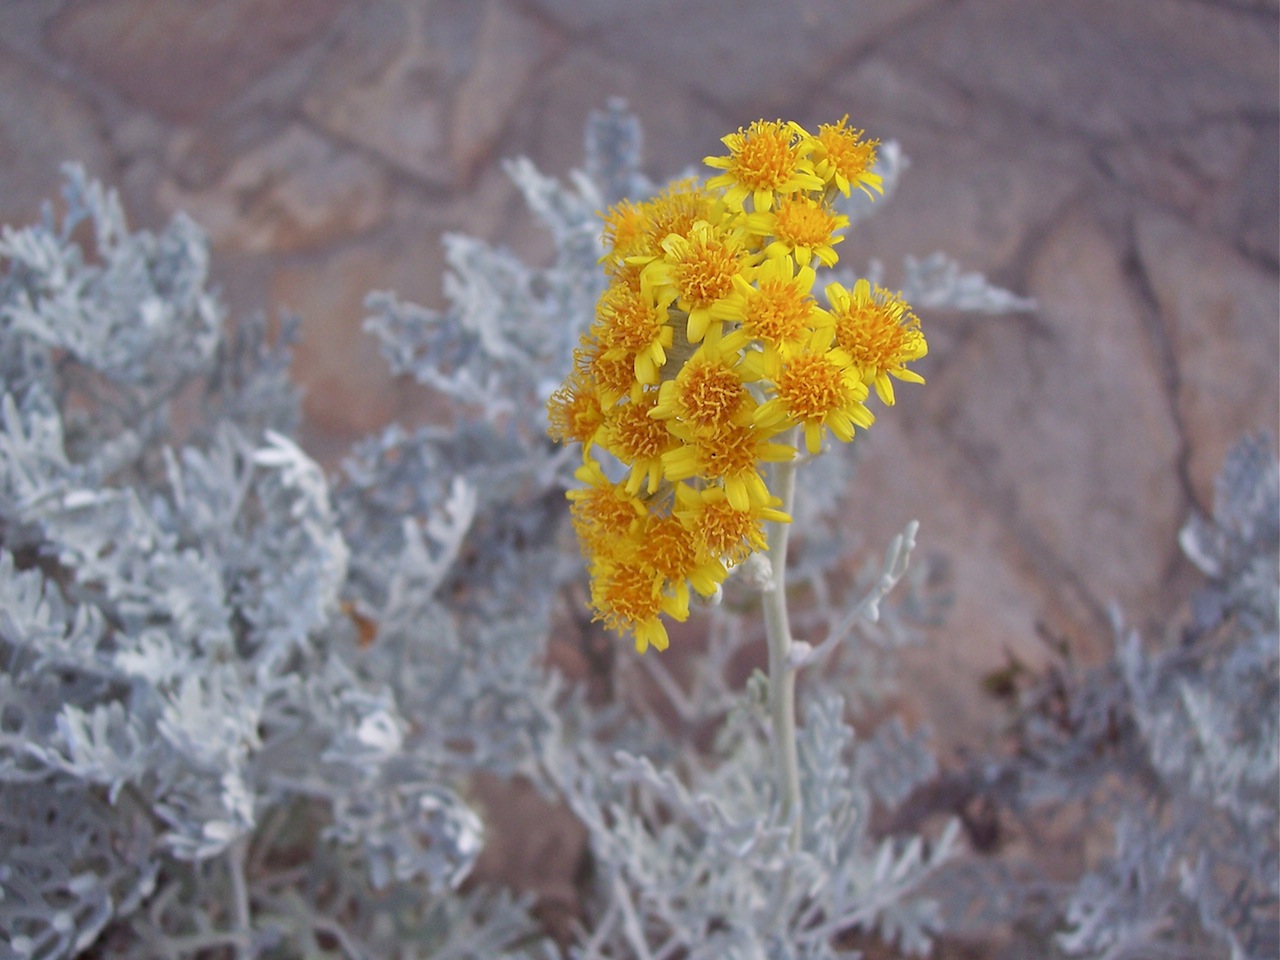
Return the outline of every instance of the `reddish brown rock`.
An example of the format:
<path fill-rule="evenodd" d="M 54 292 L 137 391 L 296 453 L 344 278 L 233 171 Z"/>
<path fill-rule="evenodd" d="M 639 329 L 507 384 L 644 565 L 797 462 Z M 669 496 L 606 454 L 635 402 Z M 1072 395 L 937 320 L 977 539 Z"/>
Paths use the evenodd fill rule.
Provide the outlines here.
<path fill-rule="evenodd" d="M 102 0 L 91 4 L 68 4 L 48 25 L 48 48 L 137 105 L 178 123 L 197 123 L 232 101 L 252 83 L 324 33 L 344 4 L 341 0 L 206 0 L 193 4 L 157 4 L 144 0 Z"/>
<path fill-rule="evenodd" d="M 294 381 L 303 388 L 308 447 L 322 462 L 335 463 L 354 440 L 386 425 L 391 419 L 412 420 L 413 405 L 422 399 L 410 381 L 392 379 L 375 337 L 363 330 L 365 297 L 373 290 L 393 290 L 405 300 L 431 303 L 427 293 L 439 290 L 440 270 L 438 259 L 427 254 L 423 242 L 393 233 L 377 245 L 361 247 L 280 268 L 270 280 L 270 310 L 295 312 L 302 317 L 293 368 Z"/>
<path fill-rule="evenodd" d="M 425 5 L 384 0 L 374 6 L 371 15 L 354 23 L 318 68 L 315 81 L 303 103 L 306 114 L 331 133 L 372 150 L 402 170 L 439 187 L 469 183 L 480 163 L 488 157 L 535 73 L 553 52 L 555 39 L 544 28 L 501 0 L 470 4 L 448 3 Z"/>
<path fill-rule="evenodd" d="M 945 362 L 932 354 L 920 367 L 930 382 L 924 392 L 943 441 L 952 446 L 959 477 L 1000 510 L 1023 548 L 1036 558 L 1044 575 L 1057 579 L 1056 589 L 1079 606 L 1093 610 L 1095 623 L 1103 629 L 1109 604 L 1117 603 L 1135 615 L 1160 607 L 1162 582 L 1186 508 L 1178 470 L 1181 446 L 1158 346 L 1152 343 L 1143 305 L 1130 286 L 1120 261 L 1120 251 L 1087 206 L 1077 205 L 1042 242 L 1031 266 L 1026 292 L 1037 299 L 1040 309 L 1034 317 L 1002 317 L 967 321 L 967 335 Z"/>
<path fill-rule="evenodd" d="M 185 191 L 178 180 L 162 183 L 157 192 L 162 203 L 172 210 L 184 209 L 206 228 L 215 246 L 246 252 L 292 252 L 315 249 L 362 233 L 382 222 L 388 211 L 389 189 L 379 168 L 360 155 L 322 138 L 297 123 L 229 163 L 223 176 L 207 188 Z M 175 141 L 176 153 L 182 155 L 183 137 Z"/>
<path fill-rule="evenodd" d="M 1196 125 L 1208 117 L 1274 110 L 1278 47 L 1273 23 L 1265 30 L 1259 17 L 1225 5 L 1136 0 L 1120 5 L 1103 0 L 1082 0 L 1068 4 L 1032 4 L 1017 0 L 986 0 L 952 6 L 895 36 L 887 51 L 919 62 L 993 109 L 1035 117 L 1046 134 L 1067 133 L 1105 139 Z"/>
<path fill-rule="evenodd" d="M 1197 231 L 1167 213 L 1147 210 L 1138 217 L 1135 231 L 1138 255 L 1167 332 L 1174 363 L 1177 407 L 1188 441 L 1188 472 L 1199 505 L 1211 507 L 1213 482 L 1229 449 L 1247 432 L 1275 431 L 1280 402 L 1280 329 L 1280 290 L 1275 272 L 1250 261 L 1218 239 Z"/>
<path fill-rule="evenodd" d="M 92 176 L 109 178 L 113 165 L 108 146 L 92 108 L 77 97 L 74 90 L 46 76 L 0 49 L 0 223 L 17 225 L 37 219 L 42 201 L 59 197 L 63 180 L 59 167 L 66 162 L 81 162 Z"/>

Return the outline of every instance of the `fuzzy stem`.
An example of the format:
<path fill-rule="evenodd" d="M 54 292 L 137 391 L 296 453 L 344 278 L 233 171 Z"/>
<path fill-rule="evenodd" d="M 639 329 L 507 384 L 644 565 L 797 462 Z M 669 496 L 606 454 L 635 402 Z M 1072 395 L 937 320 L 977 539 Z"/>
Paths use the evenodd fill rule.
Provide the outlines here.
<path fill-rule="evenodd" d="M 251 960 L 254 953 L 251 945 L 252 935 L 252 915 L 245 871 L 248 851 L 248 837 L 240 837 L 227 850 L 229 878 L 231 885 L 231 906 L 236 927 L 235 936 L 239 941 L 236 948 L 236 956 L 242 960 Z"/>
<path fill-rule="evenodd" d="M 768 650 L 769 678 L 768 692 L 773 752 L 783 820 L 791 824 L 791 847 L 799 848 L 803 812 L 799 776 L 795 711 L 795 688 L 796 670 L 791 660 L 792 638 L 786 602 L 786 558 L 790 524 L 773 522 L 768 528 L 768 553 L 771 565 L 770 583 L 762 598 Z M 782 501 L 781 509 L 790 515 L 794 501 L 796 461 L 775 464 L 771 489 Z"/>

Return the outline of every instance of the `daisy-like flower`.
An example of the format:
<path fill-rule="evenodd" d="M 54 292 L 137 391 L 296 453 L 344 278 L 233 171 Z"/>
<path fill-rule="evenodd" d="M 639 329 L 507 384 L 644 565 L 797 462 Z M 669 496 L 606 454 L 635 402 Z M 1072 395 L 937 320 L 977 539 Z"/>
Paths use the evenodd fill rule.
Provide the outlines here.
<path fill-rule="evenodd" d="M 925 379 L 903 365 L 927 355 L 927 342 L 919 327 L 919 320 L 902 297 L 860 278 L 851 292 L 836 282 L 826 288 L 835 323 L 836 344 L 850 355 L 863 383 L 874 387 L 879 398 L 887 405 L 894 405 L 895 399 L 891 377 L 902 381 L 923 384 Z"/>
<path fill-rule="evenodd" d="M 766 549 L 767 545 L 763 524 L 768 521 L 790 523 L 790 517 L 778 508 L 780 501 L 774 496 L 767 504 L 753 506 L 743 511 L 730 504 L 724 488 L 717 486 L 696 488 L 684 482 L 676 485 L 676 515 L 693 533 L 700 548 L 728 566 L 733 566 L 754 552 Z"/>
<path fill-rule="evenodd" d="M 688 608 L 690 585 L 702 596 L 710 596 L 728 575 L 724 564 L 705 551 L 700 550 L 695 534 L 674 515 L 651 517 L 644 526 L 639 538 L 637 553 L 639 559 L 654 571 L 657 584 L 661 587 L 669 584 L 674 593 L 678 605 Z"/>
<path fill-rule="evenodd" d="M 850 356 L 838 348 L 830 348 L 831 330 L 825 328 L 815 331 L 805 349 L 782 361 L 759 354 L 766 378 L 773 382 L 773 396 L 757 408 L 752 421 L 762 430 L 773 432 L 784 430 L 794 424 L 802 427 L 807 450 L 811 455 L 819 452 L 824 427 L 844 443 L 853 439 L 855 425 L 867 429 L 875 419 L 863 403 L 869 393 Z"/>
<path fill-rule="evenodd" d="M 584 338 L 581 345 L 574 353 L 575 362 L 582 371 L 586 383 L 593 384 L 602 407 L 606 412 L 614 407 L 620 399 L 641 391 L 643 386 L 636 381 L 634 358 L 628 357 L 609 359 L 604 357 L 600 343 L 594 339 Z"/>
<path fill-rule="evenodd" d="M 597 321 L 592 330 L 601 346 L 601 357 L 606 360 L 628 360 L 632 362 L 636 380 L 642 384 L 656 384 L 659 378 L 658 371 L 666 361 L 666 350 L 671 347 L 674 330 L 668 322 L 667 309 L 656 304 L 641 290 L 625 284 L 615 284 L 608 288 L 598 302 L 596 311 Z"/>
<path fill-rule="evenodd" d="M 683 424 L 673 424 L 670 429 L 672 434 L 680 438 L 681 444 L 663 455 L 662 461 L 665 478 L 673 482 L 695 478 L 719 483 L 724 489 L 728 502 L 735 508 L 741 510 L 768 505 L 771 497 L 760 470 L 762 464 L 770 462 L 785 462 L 794 458 L 795 451 L 791 446 L 771 441 L 772 433 L 749 423 L 743 425 L 731 424 L 716 430 L 699 431 Z"/>
<path fill-rule="evenodd" d="M 873 172 L 879 140 L 864 140 L 865 130 L 846 127 L 847 115 L 836 124 L 819 125 L 817 136 L 813 137 L 812 156 L 814 172 L 827 184 L 833 186 L 847 197 L 851 192 L 851 187 L 856 186 L 870 197 L 873 191 L 883 193 L 882 178 Z"/>
<path fill-rule="evenodd" d="M 813 147 L 813 141 L 804 129 L 794 122 L 758 120 L 749 127 L 723 137 L 722 142 L 730 149 L 727 156 L 708 156 L 702 161 L 708 166 L 726 171 L 707 180 L 707 187 L 712 190 L 723 189 L 725 202 L 732 210 L 743 210 L 745 198 L 752 197 L 755 211 L 770 210 L 776 195 L 823 188 L 823 180 L 816 175 L 807 155 Z"/>
<path fill-rule="evenodd" d="M 664 256 L 648 263 L 642 270 L 641 286 L 656 304 L 665 305 L 675 300 L 680 308 L 688 313 L 686 338 L 691 344 L 701 341 L 712 321 L 726 318 L 725 301 L 734 291 L 734 279 L 751 265 L 742 243 L 735 233 L 713 226 L 707 221 L 698 221 L 691 227 L 688 237 L 670 233 L 662 242 Z"/>
<path fill-rule="evenodd" d="M 739 358 L 736 350 L 726 349 L 724 340 L 710 333 L 689 359 L 684 362 L 674 379 L 664 381 L 660 386 L 657 404 L 650 411 L 650 416 L 665 420 L 675 419 L 698 428 L 716 429 L 730 424 L 747 422 L 755 403 L 744 383 L 745 372 L 739 369 Z"/>
<path fill-rule="evenodd" d="M 559 442 L 579 442 L 588 450 L 605 419 L 599 396 L 593 384 L 582 370 L 576 368 L 547 401 L 548 435 Z"/>
<path fill-rule="evenodd" d="M 598 462 L 588 459 L 575 472 L 575 478 L 585 486 L 567 492 L 570 503 L 571 520 L 585 555 L 589 557 L 613 550 L 617 544 L 629 540 L 646 515 L 646 508 L 642 501 L 633 494 L 627 492 L 624 485 L 609 480 Z"/>
<path fill-rule="evenodd" d="M 648 415 L 657 401 L 657 390 L 644 390 L 639 397 L 630 398 L 611 411 L 611 415 L 598 435 L 598 442 L 631 468 L 626 487 L 628 493 L 636 493 L 647 479 L 647 490 L 650 495 L 656 492 L 663 473 L 662 456 L 679 446 L 679 440 L 672 435 L 664 422 Z"/>
<path fill-rule="evenodd" d="M 602 239 L 607 252 L 599 259 L 616 273 L 627 274 L 627 261 L 662 255 L 661 242 L 670 234 L 687 235 L 695 221 L 714 219 L 717 199 L 691 178 L 673 183 L 655 197 L 639 203 L 624 200 L 610 208 L 603 216 L 604 225 Z"/>
<path fill-rule="evenodd" d="M 793 194 L 780 198 L 774 210 L 749 214 L 745 221 L 748 234 L 764 237 L 773 237 L 764 250 L 767 258 L 792 255 L 801 266 L 807 266 L 815 256 L 823 266 L 831 267 L 839 260 L 833 246 L 844 241 L 844 236 L 836 232 L 849 226 L 849 217 L 835 213 L 829 206 L 805 194 Z"/>
<path fill-rule="evenodd" d="M 680 596 L 665 592 L 655 580 L 655 572 L 649 565 L 635 559 L 621 560 L 602 558 L 591 566 L 591 603 L 596 613 L 594 619 L 605 623 L 606 627 L 621 634 L 633 633 L 637 651 L 643 653 L 650 646 L 665 651 L 670 641 L 660 614 L 664 613 L 678 621 L 688 619 L 687 590 L 682 604 Z"/>
<path fill-rule="evenodd" d="M 603 262 L 621 261 L 630 256 L 651 251 L 642 249 L 650 228 L 650 214 L 645 203 L 637 204 L 625 199 L 610 208 L 602 217 L 604 222 L 602 240 L 607 252 L 599 259 Z"/>
<path fill-rule="evenodd" d="M 741 323 L 739 329 L 725 336 L 725 342 L 737 348 L 754 339 L 769 353 L 787 352 L 799 346 L 815 327 L 830 323 L 830 318 L 811 295 L 816 273 L 811 267 L 803 266 L 797 271 L 790 255 L 767 259 L 755 270 L 752 283 L 741 277 L 735 279 L 735 295 L 730 304 L 730 318 Z"/>

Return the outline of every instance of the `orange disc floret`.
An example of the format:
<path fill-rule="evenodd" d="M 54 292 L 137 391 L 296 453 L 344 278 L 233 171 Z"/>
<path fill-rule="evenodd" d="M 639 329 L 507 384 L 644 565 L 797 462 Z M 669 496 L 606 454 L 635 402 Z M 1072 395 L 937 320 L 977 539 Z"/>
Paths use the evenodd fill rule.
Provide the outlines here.
<path fill-rule="evenodd" d="M 754 215 L 748 219 L 748 229 L 774 238 L 765 249 L 766 257 L 793 255 L 800 266 L 807 266 L 815 256 L 823 266 L 831 267 L 839 260 L 833 247 L 845 239 L 836 232 L 849 225 L 848 217 L 836 213 L 828 206 L 804 194 L 796 194 L 781 198 L 775 210 L 768 214 Z"/>
<path fill-rule="evenodd" d="M 594 440 L 597 432 L 604 422 L 605 415 L 593 385 L 581 370 L 574 370 L 562 386 L 555 391 L 547 401 L 548 435 L 559 442 L 577 442 L 589 447 Z"/>
<path fill-rule="evenodd" d="M 851 292 L 835 282 L 826 289 L 835 322 L 836 344 L 850 355 L 863 383 L 874 387 L 882 402 L 892 406 L 895 400 L 891 376 L 905 382 L 924 383 L 924 379 L 904 365 L 927 355 L 927 342 L 919 327 L 919 319 L 901 296 L 860 278 Z"/>
<path fill-rule="evenodd" d="M 776 507 L 781 502 L 772 497 L 768 504 L 741 510 L 729 503 L 725 489 L 715 486 L 697 489 L 681 482 L 676 489 L 676 516 L 691 529 L 701 550 L 731 566 L 740 562 L 752 553 L 768 548 L 763 526 L 765 521 L 790 522 L 788 515 Z"/>
<path fill-rule="evenodd" d="M 638 552 L 639 558 L 673 587 L 678 598 L 684 592 L 683 603 L 688 606 L 687 588 L 691 585 L 703 596 L 710 596 L 725 578 L 727 571 L 719 561 L 699 550 L 697 540 L 693 532 L 673 516 L 652 517 L 644 528 Z"/>
<path fill-rule="evenodd" d="M 802 426 L 808 452 L 812 454 L 819 452 L 823 427 L 829 429 L 838 439 L 847 442 L 853 438 L 855 426 L 869 427 L 875 419 L 862 402 L 867 397 L 867 388 L 860 379 L 850 357 L 839 349 L 813 349 L 824 337 L 814 336 L 810 349 L 795 354 L 771 371 L 774 396 L 757 409 L 754 419 L 763 429 L 781 429 L 793 424 Z"/>
<path fill-rule="evenodd" d="M 669 431 L 664 422 L 649 415 L 657 399 L 657 390 L 646 390 L 637 398 L 630 398 L 609 412 L 610 417 L 600 435 L 600 443 L 632 469 L 626 485 L 628 492 L 635 493 L 647 477 L 647 491 L 651 494 L 656 492 L 662 473 L 662 456 L 677 446 L 679 442 Z"/>
<path fill-rule="evenodd" d="M 661 383 L 658 402 L 649 415 L 666 420 L 675 419 L 700 428 L 716 428 L 735 422 L 746 422 L 755 404 L 744 383 L 744 373 L 738 369 L 738 353 L 725 350 L 722 339 L 708 338 L 683 364 L 674 378 Z"/>
<path fill-rule="evenodd" d="M 879 140 L 865 140 L 865 130 L 845 126 L 848 119 L 847 115 L 836 124 L 820 124 L 817 135 L 813 139 L 812 155 L 814 171 L 825 183 L 837 189 L 845 196 L 849 196 L 853 185 L 871 197 L 873 191 L 883 193 L 882 178 L 873 172 Z"/>
<path fill-rule="evenodd" d="M 756 271 L 754 285 L 743 280 L 736 282 L 735 317 L 741 321 L 741 333 L 757 341 L 768 350 L 776 351 L 789 349 L 803 341 L 814 327 L 830 320 L 811 295 L 816 271 L 806 266 L 797 271 L 791 258 L 787 256 L 766 260 Z"/>
<path fill-rule="evenodd" d="M 607 288 L 597 304 L 597 321 L 592 329 L 601 345 L 603 359 L 631 361 L 636 380 L 643 384 L 657 384 L 658 371 L 666 361 L 666 349 L 672 345 L 673 329 L 667 322 L 668 314 L 665 307 L 660 308 L 638 288 L 616 284 Z"/>
<path fill-rule="evenodd" d="M 772 434 L 749 423 L 742 425 L 732 424 L 716 430 L 695 431 L 683 425 L 674 425 L 671 430 L 682 438 L 683 444 L 663 456 L 663 467 L 666 478 L 672 482 L 694 478 L 720 482 L 730 503 L 737 509 L 744 510 L 769 503 L 770 495 L 760 472 L 761 465 L 771 462 L 784 462 L 793 458 L 795 452 L 792 447 L 771 441 Z"/>
<path fill-rule="evenodd" d="M 643 241 L 649 231 L 650 223 L 648 212 L 643 204 L 637 204 L 625 199 L 609 209 L 602 217 L 604 223 L 602 238 L 606 251 L 601 261 L 620 261 L 639 252 L 649 252 L 643 249 Z"/>
<path fill-rule="evenodd" d="M 692 226 L 688 236 L 671 234 L 662 243 L 664 256 L 645 265 L 642 275 L 642 285 L 659 304 L 677 299 L 679 308 L 688 312 L 687 339 L 691 344 L 702 340 L 712 320 L 726 317 L 724 301 L 734 292 L 734 278 L 748 268 L 749 262 L 741 240 L 736 234 L 717 227 L 706 221 L 699 221 Z"/>
<path fill-rule="evenodd" d="M 605 561 L 592 566 L 591 603 L 595 613 L 594 619 L 605 623 L 608 628 L 622 634 L 630 633 L 634 635 L 637 652 L 643 652 L 651 645 L 665 651 L 669 642 L 667 632 L 660 615 L 664 613 L 682 622 L 688 615 L 687 601 L 682 607 L 680 598 L 665 593 L 655 581 L 654 571 L 646 564 L 637 561 L 615 562 Z"/>
<path fill-rule="evenodd" d="M 624 485 L 611 482 L 595 460 L 587 460 L 575 473 L 575 478 L 585 485 L 566 494 L 571 503 L 570 512 L 572 522 L 584 552 L 588 557 L 615 550 L 616 546 L 629 540 L 646 513 L 645 505 L 635 496 L 627 492 Z"/>
<path fill-rule="evenodd" d="M 805 190 L 820 190 L 823 186 L 822 180 L 815 174 L 807 155 L 812 148 L 811 138 L 797 123 L 759 120 L 752 123 L 749 127 L 723 137 L 722 141 L 729 150 L 728 156 L 704 157 L 704 164 L 726 172 L 707 180 L 708 189 L 725 189 L 725 202 L 731 209 L 742 210 L 747 196 L 752 196 L 755 211 L 763 211 L 772 208 L 776 195 Z"/>

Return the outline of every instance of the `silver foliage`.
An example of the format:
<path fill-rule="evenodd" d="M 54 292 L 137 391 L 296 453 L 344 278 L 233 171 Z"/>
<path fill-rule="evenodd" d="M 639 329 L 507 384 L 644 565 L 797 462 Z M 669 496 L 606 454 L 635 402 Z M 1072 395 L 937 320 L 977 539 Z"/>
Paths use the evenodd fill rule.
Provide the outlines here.
<path fill-rule="evenodd" d="M 381 292 L 369 296 L 367 325 L 392 367 L 447 397 L 454 420 L 447 427 L 389 428 L 357 444 L 330 477 L 290 437 L 299 416 L 287 358 L 306 321 L 229 318 L 207 286 L 208 250 L 199 228 L 182 216 L 157 234 L 130 230 L 113 193 L 69 168 L 62 212 L 0 237 L 0 958 L 139 957 L 549 958 L 560 954 L 530 919 L 527 901 L 471 882 L 490 827 L 469 800 L 472 774 L 524 775 L 569 806 L 588 831 L 588 859 L 570 957 L 838 960 L 875 938 L 922 956 L 947 929 L 966 930 L 957 904 L 983 900 L 987 926 L 1039 909 L 1035 956 L 1274 956 L 1277 893 L 1277 473 L 1269 442 L 1252 437 L 1229 457 L 1211 515 L 1189 520 L 1180 543 L 1208 580 L 1178 641 L 1162 644 L 1119 628 L 1116 661 L 1091 671 L 1071 663 L 1046 685 L 1022 691 L 1018 757 L 984 756 L 961 774 L 939 768 L 924 730 L 869 719 L 893 686 L 895 653 L 946 607 L 928 565 L 912 559 L 916 526 L 854 565 L 828 517 L 841 508 L 857 458 L 830 452 L 805 465 L 790 583 L 808 599 L 796 612 L 804 831 L 793 846 L 775 805 L 762 675 L 740 676 L 758 654 L 756 588 L 747 564 L 727 582 L 719 604 L 693 618 L 706 640 L 682 670 L 659 657 L 598 654 L 598 632 L 579 614 L 580 560 L 565 546 L 563 493 L 575 464 L 545 439 L 543 401 L 564 373 L 602 287 L 598 210 L 658 189 L 640 171 L 639 122 L 617 101 L 588 122 L 584 169 L 559 182 L 519 159 L 506 167 L 555 246 L 545 269 L 465 235 L 445 240 L 447 308 L 433 311 Z M 1050 888 L 1017 863 L 982 870 L 959 838 L 972 799 L 1021 815 L 1076 802 L 1115 822 L 1114 850 L 1066 888 Z M 1035 306 L 938 254 L 905 261 L 901 288 L 917 310 L 1022 311 Z M 611 693 L 602 703 L 545 667 L 553 637 L 597 659 Z M 909 165 L 895 144 L 883 145 L 880 166 L 888 195 Z M 928 805 L 953 787 L 964 802 Z"/>

